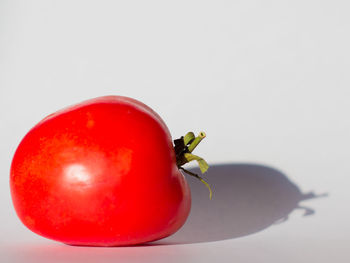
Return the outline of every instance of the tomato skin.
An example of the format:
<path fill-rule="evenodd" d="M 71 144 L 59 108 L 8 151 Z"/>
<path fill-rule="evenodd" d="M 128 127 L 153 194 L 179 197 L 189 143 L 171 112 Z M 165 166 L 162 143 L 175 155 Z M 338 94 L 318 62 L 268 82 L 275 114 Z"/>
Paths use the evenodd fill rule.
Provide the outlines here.
<path fill-rule="evenodd" d="M 121 96 L 107 96 L 86 101 L 49 115 L 28 132 L 19 145 L 12 160 L 10 175 L 10 186 L 13 203 L 17 214 L 25 226 L 34 232 L 47 238 L 73 245 L 100 246 L 117 246 L 138 244 L 163 238 L 174 233 L 183 225 L 189 214 L 191 203 L 190 189 L 184 177 L 178 170 L 170 133 L 165 124 L 155 112 L 141 102 Z"/>

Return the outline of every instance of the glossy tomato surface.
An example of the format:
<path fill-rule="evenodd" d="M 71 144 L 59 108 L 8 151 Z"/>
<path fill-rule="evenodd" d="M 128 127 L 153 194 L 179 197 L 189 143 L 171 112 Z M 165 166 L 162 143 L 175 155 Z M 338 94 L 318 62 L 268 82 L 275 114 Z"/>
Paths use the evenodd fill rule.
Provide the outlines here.
<path fill-rule="evenodd" d="M 19 145 L 13 158 L 10 175 L 10 184 L 13 203 L 17 214 L 25 226 L 41 236 L 72 245 L 105 246 L 131 245 L 156 240 L 170 235 L 178 230 L 184 223 L 188 216 L 191 202 L 190 191 L 185 179 L 177 167 L 171 136 L 166 126 L 159 116 L 147 106 L 131 98 L 116 96 L 107 96 L 86 101 L 49 115 L 28 132 Z"/>

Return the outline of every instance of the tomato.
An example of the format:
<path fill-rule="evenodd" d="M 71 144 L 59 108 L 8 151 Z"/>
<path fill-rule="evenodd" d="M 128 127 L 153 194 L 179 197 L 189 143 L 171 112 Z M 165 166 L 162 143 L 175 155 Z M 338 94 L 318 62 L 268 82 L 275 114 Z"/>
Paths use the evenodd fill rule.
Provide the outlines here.
<path fill-rule="evenodd" d="M 89 100 L 64 109 L 46 117 L 28 132 L 19 144 L 12 161 L 10 175 L 10 184 L 12 199 L 16 212 L 22 223 L 32 231 L 44 237 L 72 245 L 101 246 L 117 246 L 137 244 L 160 239 L 170 235 L 177 231 L 187 219 L 191 205 L 190 189 L 180 169 L 169 131 L 162 119 L 149 107 L 134 99 L 118 96 L 106 96 Z"/>

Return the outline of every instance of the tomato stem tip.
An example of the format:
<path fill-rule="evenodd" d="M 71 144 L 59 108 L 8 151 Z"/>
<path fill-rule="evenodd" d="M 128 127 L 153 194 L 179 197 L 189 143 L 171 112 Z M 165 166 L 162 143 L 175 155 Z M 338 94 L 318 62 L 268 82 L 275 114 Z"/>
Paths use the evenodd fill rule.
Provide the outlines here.
<path fill-rule="evenodd" d="M 195 149 L 198 145 L 206 136 L 207 135 L 203 132 L 201 132 L 198 136 L 194 138 L 194 139 L 190 144 L 188 147 L 188 151 L 191 152 Z"/>

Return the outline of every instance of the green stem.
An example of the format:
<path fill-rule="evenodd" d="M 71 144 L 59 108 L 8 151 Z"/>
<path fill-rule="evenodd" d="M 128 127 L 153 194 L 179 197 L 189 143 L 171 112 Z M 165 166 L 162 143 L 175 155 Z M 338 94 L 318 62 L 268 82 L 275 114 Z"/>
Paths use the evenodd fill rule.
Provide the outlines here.
<path fill-rule="evenodd" d="M 193 155 L 192 152 L 198 145 L 206 136 L 205 132 L 200 132 L 196 138 L 193 132 L 189 132 L 185 135 L 178 139 L 174 140 L 174 147 L 176 158 L 177 165 L 179 169 L 190 175 L 195 177 L 201 181 L 209 190 L 209 196 L 212 200 L 212 191 L 209 184 L 201 177 L 198 175 L 183 168 L 182 166 L 187 163 L 193 161 L 197 161 L 200 169 L 201 173 L 205 173 L 209 167 L 205 160 L 197 155 Z"/>
<path fill-rule="evenodd" d="M 206 136 L 207 135 L 203 132 L 200 132 L 200 133 L 191 143 L 188 147 L 188 151 L 191 153 L 198 145 Z"/>
<path fill-rule="evenodd" d="M 184 136 L 183 140 L 185 145 L 186 146 L 191 143 L 192 143 L 195 138 L 195 136 L 193 132 L 189 132 Z"/>

